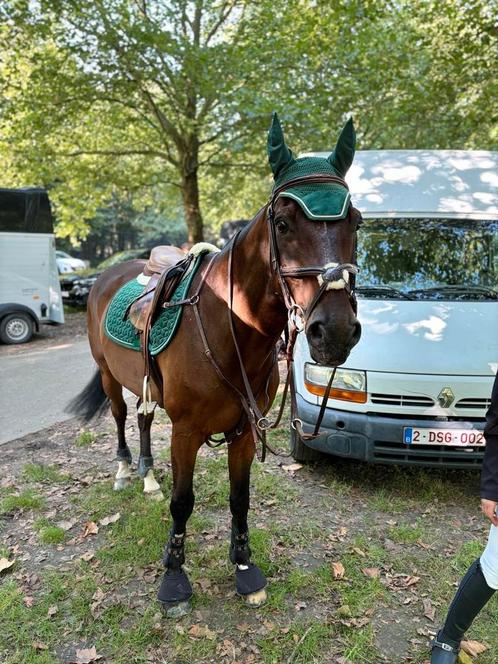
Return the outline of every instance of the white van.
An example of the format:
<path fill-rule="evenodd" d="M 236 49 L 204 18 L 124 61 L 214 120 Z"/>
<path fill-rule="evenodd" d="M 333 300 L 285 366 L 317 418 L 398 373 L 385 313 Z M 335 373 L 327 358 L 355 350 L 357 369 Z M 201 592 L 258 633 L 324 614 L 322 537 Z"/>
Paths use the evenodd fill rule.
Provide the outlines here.
<path fill-rule="evenodd" d="M 359 232 L 357 292 L 359 319 L 362 325 L 362 337 L 343 367 L 339 367 L 322 425 L 323 435 L 304 445 L 292 430 L 291 448 L 296 461 L 316 459 L 317 451 L 371 462 L 461 468 L 478 467 L 482 459 L 484 415 L 489 404 L 494 377 L 498 369 L 498 153 L 484 151 L 374 150 L 357 152 L 347 178 L 353 203 L 365 218 Z M 313 429 L 331 369 L 317 365 L 311 360 L 305 337 L 300 334 L 295 350 L 294 381 L 296 396 L 293 418 L 301 418 L 306 432 Z"/>
<path fill-rule="evenodd" d="M 59 324 L 64 322 L 63 305 L 56 263 L 55 244 L 52 213 L 47 192 L 42 189 L 30 188 L 28 189 L 0 189 L 0 341 L 9 344 L 25 343 L 30 340 L 34 331 L 38 331 L 40 323 Z"/>

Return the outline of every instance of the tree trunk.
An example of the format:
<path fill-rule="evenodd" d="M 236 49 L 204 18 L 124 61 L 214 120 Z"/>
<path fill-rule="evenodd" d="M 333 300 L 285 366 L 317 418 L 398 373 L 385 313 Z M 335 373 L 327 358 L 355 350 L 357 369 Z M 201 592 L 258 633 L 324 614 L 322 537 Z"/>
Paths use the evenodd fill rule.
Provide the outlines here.
<path fill-rule="evenodd" d="M 195 169 L 182 176 L 182 191 L 185 219 L 188 231 L 188 241 L 192 243 L 202 242 L 204 238 L 203 233 L 203 223 L 199 201 L 198 174 L 197 169 Z"/>

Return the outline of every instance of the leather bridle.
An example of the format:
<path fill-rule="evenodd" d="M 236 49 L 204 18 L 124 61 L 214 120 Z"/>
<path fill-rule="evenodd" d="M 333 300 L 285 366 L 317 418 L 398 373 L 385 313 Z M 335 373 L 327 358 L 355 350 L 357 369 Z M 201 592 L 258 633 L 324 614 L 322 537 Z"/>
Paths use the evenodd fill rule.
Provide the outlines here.
<path fill-rule="evenodd" d="M 228 379 L 214 357 L 210 348 L 198 306 L 200 293 L 217 255 L 213 255 L 204 271 L 195 294 L 183 303 L 192 305 L 205 354 L 219 377 L 239 398 L 251 428 L 256 450 L 261 461 L 265 459 L 267 449 L 276 454 L 266 443 L 266 430 L 278 427 L 283 414 L 292 374 L 293 351 L 298 332 L 303 329 L 312 312 L 326 291 L 332 289 L 345 289 L 356 315 L 357 305 L 354 291 L 355 277 L 358 271 L 356 264 L 356 243 L 351 263 L 335 264 L 289 268 L 281 266 L 275 227 L 274 209 L 277 198 L 284 190 L 302 183 L 310 184 L 337 183 L 347 188 L 345 181 L 338 177 L 329 175 L 311 175 L 288 181 L 283 185 L 274 189 L 267 208 L 267 216 L 269 229 L 270 267 L 277 276 L 289 318 L 288 341 L 286 350 L 287 368 L 287 376 L 279 412 L 275 421 L 271 423 L 259 407 L 244 366 L 242 355 L 236 337 L 233 316 L 233 256 L 239 232 L 233 236 L 228 252 L 228 283 L 227 302 L 228 322 L 238 359 L 244 389 L 241 389 Z M 316 275 L 320 285 L 310 305 L 304 311 L 295 301 L 285 278 L 304 278 Z M 324 395 L 319 415 L 313 433 L 309 435 L 303 431 L 301 421 L 295 418 L 291 424 L 300 436 L 305 439 L 312 439 L 320 435 L 320 427 L 335 375 L 334 367 Z M 229 443 L 233 437 L 241 433 L 242 427 L 240 422 L 235 431 L 225 434 L 225 439 L 215 441 L 211 439 L 207 441 L 213 447 L 225 442 Z M 258 442 L 262 444 L 258 454 Z"/>
<path fill-rule="evenodd" d="M 277 275 L 285 305 L 290 315 L 300 316 L 304 327 L 321 298 L 329 290 L 345 290 L 355 315 L 357 311 L 357 303 L 354 291 L 355 277 L 359 270 L 356 264 L 356 242 L 352 263 L 331 263 L 321 266 L 285 267 L 281 266 L 276 234 L 275 217 L 275 204 L 280 195 L 286 190 L 302 184 L 319 184 L 334 183 L 348 189 L 347 183 L 340 177 L 326 174 L 316 175 L 317 174 L 296 178 L 288 181 L 273 190 L 269 204 L 267 216 L 268 220 L 270 245 L 270 263 L 273 270 Z M 316 275 L 319 283 L 319 288 L 311 302 L 305 310 L 295 302 L 290 289 L 285 278 L 304 278 Z"/>

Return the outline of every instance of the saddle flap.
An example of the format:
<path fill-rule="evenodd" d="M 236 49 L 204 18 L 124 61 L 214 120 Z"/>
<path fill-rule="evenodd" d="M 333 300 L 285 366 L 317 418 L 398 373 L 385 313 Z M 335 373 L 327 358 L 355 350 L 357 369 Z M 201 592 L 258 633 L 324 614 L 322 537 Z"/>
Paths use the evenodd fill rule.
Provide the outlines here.
<path fill-rule="evenodd" d="M 160 274 L 156 273 L 151 276 L 141 296 L 131 304 L 128 313 L 128 317 L 133 326 L 139 331 L 143 332 L 146 326 L 154 297 L 157 284 L 161 276 Z"/>

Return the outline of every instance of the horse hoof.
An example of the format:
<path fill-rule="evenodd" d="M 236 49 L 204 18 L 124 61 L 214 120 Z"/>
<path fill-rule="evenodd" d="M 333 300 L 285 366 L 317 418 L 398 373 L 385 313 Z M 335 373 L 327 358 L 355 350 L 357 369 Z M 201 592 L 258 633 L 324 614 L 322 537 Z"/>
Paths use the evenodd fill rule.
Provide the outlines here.
<path fill-rule="evenodd" d="M 189 600 L 185 601 L 179 602 L 161 602 L 162 610 L 166 617 L 170 619 L 179 619 L 191 613 L 192 609 L 191 604 Z"/>
<path fill-rule="evenodd" d="M 266 602 L 267 596 L 266 590 L 263 587 L 263 589 L 247 595 L 242 596 L 244 600 L 247 605 L 253 608 L 257 608 L 261 606 Z"/>
<path fill-rule="evenodd" d="M 127 477 L 123 477 L 125 478 L 120 478 L 115 480 L 114 485 L 113 487 L 115 491 L 119 491 L 124 489 L 130 487 L 132 483 L 131 478 Z"/>
<path fill-rule="evenodd" d="M 144 492 L 144 496 L 149 500 L 155 501 L 159 502 L 165 500 L 165 499 L 164 495 L 160 489 L 156 489 L 158 490 L 148 491 L 150 492 Z"/>
<path fill-rule="evenodd" d="M 262 571 L 253 562 L 248 565 L 236 565 L 236 569 L 235 573 L 236 579 L 236 590 L 238 594 L 242 596 L 247 605 L 257 608 L 263 604 L 266 600 L 267 596 L 265 588 L 268 583 Z"/>

